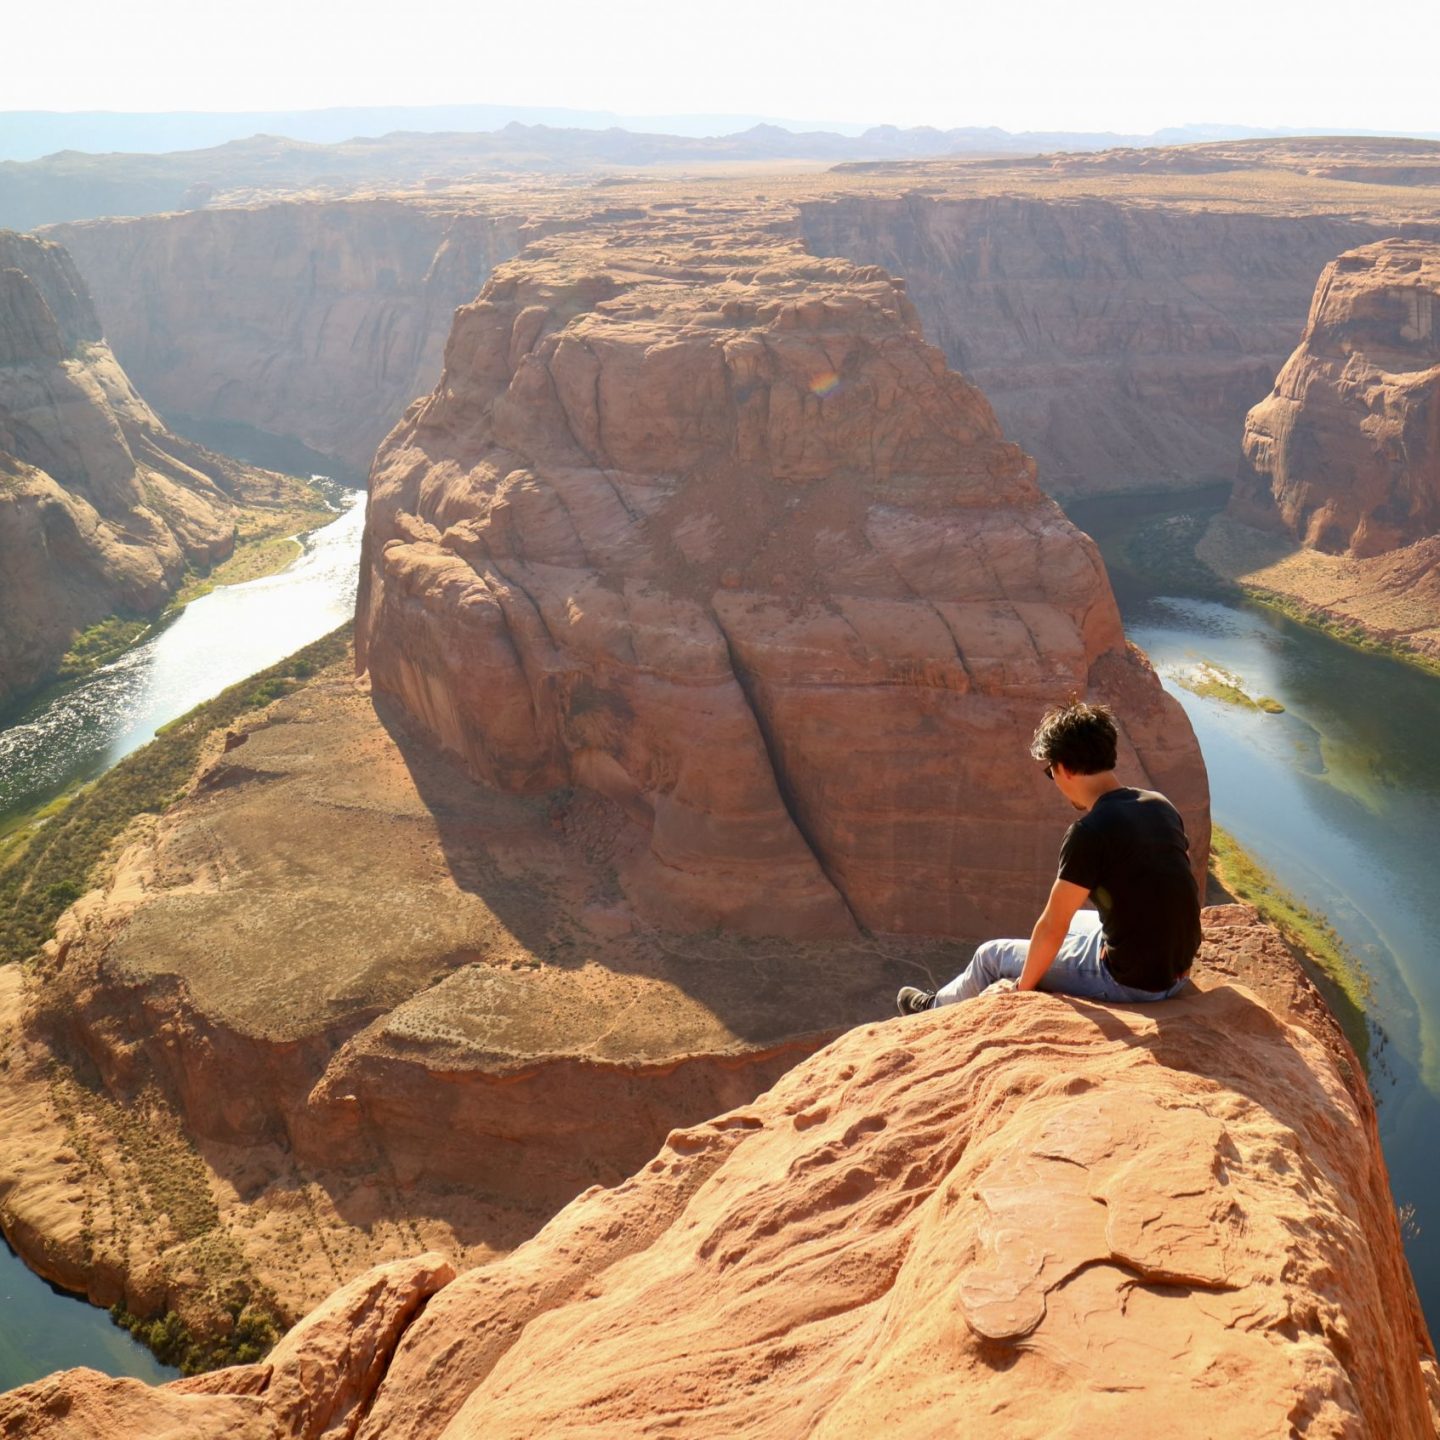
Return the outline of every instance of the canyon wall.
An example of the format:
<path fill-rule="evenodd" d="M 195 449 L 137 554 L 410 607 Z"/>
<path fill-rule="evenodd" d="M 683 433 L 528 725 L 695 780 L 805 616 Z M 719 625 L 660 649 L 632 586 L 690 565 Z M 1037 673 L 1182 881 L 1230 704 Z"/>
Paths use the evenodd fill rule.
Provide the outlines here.
<path fill-rule="evenodd" d="M 1228 512 L 1214 520 L 1197 551 L 1216 572 L 1346 633 L 1440 666 L 1440 241 L 1394 239 L 1353 249 L 1327 265 L 1321 274 L 1302 341 L 1280 371 L 1271 394 L 1250 411 L 1244 432 L 1243 453 Z"/>
<path fill-rule="evenodd" d="M 1242 209 L 1080 198 L 1038 198 L 1015 195 L 956 199 L 914 193 L 901 197 L 841 197 L 802 203 L 802 232 L 811 251 L 882 266 L 903 277 L 928 333 L 952 365 L 986 393 L 1008 434 L 1037 459 L 1043 488 L 1058 496 L 1185 485 L 1232 476 L 1246 412 L 1265 395 L 1303 323 L 1315 276 L 1339 251 L 1400 232 L 1401 223 L 1335 214 L 1267 214 L 1253 203 Z"/>
<path fill-rule="evenodd" d="M 155 611 L 173 591 L 188 564 L 208 565 L 232 550 L 239 504 L 276 496 L 287 482 L 237 465 L 171 434 L 136 391 L 104 340 L 89 294 L 69 255 L 55 243 L 0 231 L 0 707 L 50 675 L 78 631 L 115 612 L 138 616 Z"/>
<path fill-rule="evenodd" d="M 358 611 L 358 664 L 440 745 L 485 783 L 523 794 L 576 785 L 608 798 L 628 819 L 630 847 L 616 862 L 627 898 L 665 925 L 811 937 L 869 930 L 969 937 L 1028 929 L 1054 873 L 1055 797 L 1024 745 L 1046 705 L 1074 693 L 1115 702 L 1125 731 L 1123 774 L 1171 794 L 1187 818 L 1199 873 L 1209 846 L 1204 770 L 1187 720 L 1125 638 L 1098 552 L 1036 487 L 1033 462 L 1003 436 L 987 400 L 925 343 L 903 284 L 879 269 L 805 255 L 780 219 L 715 214 L 652 218 L 536 242 L 458 313 L 440 384 L 387 440 L 374 463 Z"/>
<path fill-rule="evenodd" d="M 1320 276 L 1300 344 L 1281 369 L 1270 395 L 1249 412 L 1244 431 L 1243 458 L 1231 508 L 1239 518 L 1281 526 L 1310 548 L 1367 559 L 1440 533 L 1440 241 L 1391 240 L 1351 250 L 1329 263 Z"/>
<path fill-rule="evenodd" d="M 91 287 L 108 340 L 143 392 L 165 415 L 247 424 L 339 459 L 345 472 L 363 477 L 378 443 L 413 398 L 434 386 L 455 306 L 472 299 L 496 262 L 513 254 L 536 229 L 524 208 L 505 215 L 439 202 L 378 200 L 348 202 L 299 202 L 55 226 L 46 232 L 69 248 Z"/>
<path fill-rule="evenodd" d="M 1239 906 L 1208 911 L 1201 971 L 1247 969 L 1266 994 L 1209 977 L 1204 989 L 1160 1006 L 1110 1008 L 1054 996 L 993 995 L 956 1010 L 855 1028 L 743 1107 L 673 1132 L 650 1162 L 618 1187 L 586 1191 L 512 1256 L 459 1274 L 438 1253 L 389 1264 L 338 1290 L 263 1362 L 157 1388 L 73 1370 L 0 1396 L 0 1433 L 40 1440 L 172 1435 L 283 1440 L 343 1433 L 364 1440 L 422 1440 L 674 1432 L 709 1437 L 1005 1435 L 1006 1440 L 1125 1433 L 1231 1440 L 1277 1435 L 1431 1440 L 1440 1419 L 1440 1380 L 1406 1266 L 1369 1098 L 1353 1057 L 1282 943 Z"/>
<path fill-rule="evenodd" d="M 1056 495 L 1188 485 L 1231 476 L 1246 411 L 1263 397 L 1301 330 L 1315 275 L 1339 252 L 1392 235 L 1440 236 L 1424 174 L 1342 142 L 1295 142 L 1298 155 L 1224 147 L 957 165 L 847 167 L 837 174 L 789 179 L 766 202 L 814 254 L 879 265 L 904 280 L 933 344 L 989 397 L 1008 435 L 1038 460 L 1041 487 Z M 453 308 L 472 299 L 493 267 L 538 234 L 663 208 L 723 203 L 739 214 L 755 208 L 757 180 L 689 182 L 612 176 L 604 190 L 545 181 L 343 201 L 310 199 L 51 227 L 74 251 L 120 359 L 162 412 L 208 421 L 236 421 L 300 440 L 363 475 L 378 441 L 437 377 Z M 1343 162 L 1350 150 L 1370 168 L 1361 204 Z"/>

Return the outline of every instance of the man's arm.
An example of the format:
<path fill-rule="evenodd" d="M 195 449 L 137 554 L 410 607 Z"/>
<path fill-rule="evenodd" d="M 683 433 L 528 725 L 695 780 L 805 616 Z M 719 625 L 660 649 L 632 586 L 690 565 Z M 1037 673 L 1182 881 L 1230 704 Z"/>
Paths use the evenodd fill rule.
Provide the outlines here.
<path fill-rule="evenodd" d="M 1023 991 L 1035 989 L 1053 961 L 1068 930 L 1072 918 L 1090 893 L 1088 889 L 1066 880 L 1056 879 L 1044 910 L 1034 926 L 1024 968 L 1016 988 Z"/>

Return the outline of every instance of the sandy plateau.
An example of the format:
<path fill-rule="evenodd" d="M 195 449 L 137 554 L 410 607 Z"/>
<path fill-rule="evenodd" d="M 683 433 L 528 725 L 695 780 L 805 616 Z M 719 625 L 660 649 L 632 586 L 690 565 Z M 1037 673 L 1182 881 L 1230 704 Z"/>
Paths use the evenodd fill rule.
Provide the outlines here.
<path fill-rule="evenodd" d="M 646 1160 L 669 1132 L 748 1099 L 841 1029 L 883 1012 L 895 985 L 949 966 L 955 946 L 815 945 L 637 933 L 614 888 L 614 853 L 623 823 L 608 803 L 580 794 L 509 798 L 465 779 L 340 676 L 277 704 L 250 728 L 221 737 L 188 802 L 161 821 L 142 822 L 108 886 L 71 911 L 38 969 L 0 971 L 6 1016 L 0 1159 L 5 1229 L 38 1269 L 67 1286 L 147 1314 L 173 1309 L 206 1334 L 235 1306 L 272 1295 L 292 1320 L 367 1265 L 432 1247 L 467 1265 L 511 1249 L 578 1190 L 617 1182 Z"/>

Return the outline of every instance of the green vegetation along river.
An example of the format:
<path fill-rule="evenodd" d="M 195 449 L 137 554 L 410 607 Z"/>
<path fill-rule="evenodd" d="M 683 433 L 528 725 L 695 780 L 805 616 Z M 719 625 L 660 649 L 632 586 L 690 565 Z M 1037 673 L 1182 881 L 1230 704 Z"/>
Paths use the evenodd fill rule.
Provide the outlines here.
<path fill-rule="evenodd" d="M 286 571 L 212 591 L 109 665 L 45 694 L 0 733 L 0 850 L 6 828 L 70 788 L 107 770 L 151 739 L 157 730 L 231 685 L 269 667 L 344 623 L 353 613 L 365 498 L 351 493 L 335 521 L 304 538 L 304 552 Z M 103 1311 L 57 1291 L 27 1268 L 0 1242 L 0 1391 L 60 1369 L 83 1364 L 113 1375 L 128 1375 L 154 1381 L 172 1378 L 179 1372 L 162 1365 Z"/>
<path fill-rule="evenodd" d="M 1129 637 L 1145 651 L 1192 721 L 1208 766 L 1215 818 L 1283 887 L 1327 921 L 1361 968 L 1368 986 L 1369 1069 L 1393 1191 L 1406 1222 L 1407 1250 L 1431 1330 L 1440 1331 L 1440 1069 L 1440 892 L 1434 864 L 1440 849 L 1440 679 L 1400 662 L 1355 649 L 1238 596 L 1203 592 L 1183 566 L 1163 565 L 1164 582 L 1137 560 L 1159 521 L 1197 505 L 1172 497 L 1123 497 L 1071 504 L 1069 514 L 1102 546 Z M 1236 702 L 1232 689 L 1282 708 Z M 1210 495 L 1200 505 L 1217 509 L 1224 496 Z"/>

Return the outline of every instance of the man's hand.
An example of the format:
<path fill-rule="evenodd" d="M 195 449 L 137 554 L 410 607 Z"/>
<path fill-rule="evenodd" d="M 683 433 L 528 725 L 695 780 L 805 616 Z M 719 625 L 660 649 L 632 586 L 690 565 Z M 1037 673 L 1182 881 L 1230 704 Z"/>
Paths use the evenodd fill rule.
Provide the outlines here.
<path fill-rule="evenodd" d="M 1089 894 L 1088 889 L 1058 878 L 1054 883 L 1045 908 L 1033 929 L 1025 965 L 1017 986 L 1020 991 L 1035 990 L 1052 963 L 1068 931 L 1071 920 Z"/>

